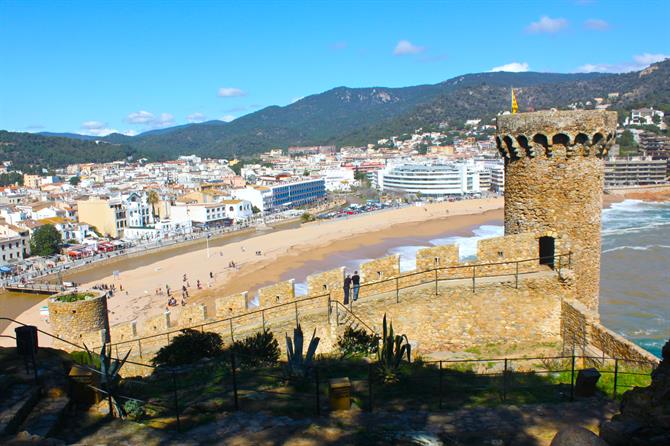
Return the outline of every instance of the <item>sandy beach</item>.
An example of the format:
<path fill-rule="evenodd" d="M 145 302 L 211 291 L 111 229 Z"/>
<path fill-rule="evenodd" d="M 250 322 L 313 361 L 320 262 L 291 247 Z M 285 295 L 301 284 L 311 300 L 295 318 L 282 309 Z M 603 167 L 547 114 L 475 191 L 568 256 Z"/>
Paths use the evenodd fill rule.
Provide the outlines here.
<path fill-rule="evenodd" d="M 497 198 L 436 203 L 357 215 L 343 219 L 312 222 L 297 228 L 255 235 L 210 249 L 209 259 L 205 248 L 181 253 L 177 250 L 172 256 L 142 266 L 126 269 L 120 268 L 118 278 L 111 274 L 96 281 L 83 283 L 82 288 L 104 283 L 123 287 L 123 292 L 118 292 L 108 301 L 111 324 L 134 320 L 143 320 L 165 311 L 167 295 L 156 295 L 156 289 L 169 285 L 179 302 L 185 273 L 188 281 L 189 303 L 202 302 L 213 306 L 214 298 L 257 287 L 277 281 L 284 271 L 302 266 L 335 252 L 377 243 L 383 239 L 415 234 L 465 234 L 471 228 L 489 221 L 502 220 L 503 198 Z M 48 332 L 50 326 L 39 314 L 39 308 L 47 303 L 43 299 L 14 318 L 35 325 Z M 2 334 L 13 332 L 13 326 L 7 326 Z M 170 308 L 175 313 L 179 313 L 181 306 Z M 237 268 L 229 268 L 230 261 L 236 262 Z M 199 279 L 203 288 L 198 291 L 196 284 Z M 0 337 L 1 344 L 13 340 Z M 210 271 L 215 279 L 208 279 Z"/>

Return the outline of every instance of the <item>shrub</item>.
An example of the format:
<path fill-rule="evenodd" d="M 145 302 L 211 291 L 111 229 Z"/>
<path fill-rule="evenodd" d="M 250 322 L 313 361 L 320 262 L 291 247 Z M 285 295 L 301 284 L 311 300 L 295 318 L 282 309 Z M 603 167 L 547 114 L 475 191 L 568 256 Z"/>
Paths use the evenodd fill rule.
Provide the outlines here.
<path fill-rule="evenodd" d="M 270 366 L 274 365 L 279 361 L 280 355 L 280 350 L 277 341 L 272 332 L 266 329 L 246 338 L 241 341 L 235 341 L 232 348 L 233 352 L 238 356 L 240 364 L 248 367 Z"/>
<path fill-rule="evenodd" d="M 79 301 L 84 300 L 89 297 L 94 297 L 94 294 L 86 292 L 80 293 L 72 292 L 74 293 L 63 294 L 65 295 L 57 296 L 55 299 L 60 302 L 75 302 Z"/>
<path fill-rule="evenodd" d="M 151 362 L 157 366 L 174 366 L 194 363 L 203 358 L 209 358 L 218 356 L 223 353 L 223 340 L 219 334 L 211 332 L 201 332 L 190 329 L 184 329 L 182 333 L 174 337 L 169 344 L 161 348 Z"/>
<path fill-rule="evenodd" d="M 363 329 L 355 329 L 350 326 L 347 326 L 342 336 L 338 337 L 338 347 L 343 357 L 346 357 L 354 355 L 362 355 L 367 356 L 371 354 L 377 353 L 380 337 L 374 334 L 369 334 Z"/>
<path fill-rule="evenodd" d="M 126 413 L 131 419 L 136 420 L 140 420 L 144 417 L 146 413 L 144 405 L 141 401 L 135 400 L 127 400 L 124 405 L 124 409 Z"/>
<path fill-rule="evenodd" d="M 100 369 L 100 356 L 94 353 L 90 355 L 85 351 L 74 351 L 70 353 L 70 356 L 74 362 L 80 365 L 85 366 L 89 366 L 94 368 L 98 370 Z"/>

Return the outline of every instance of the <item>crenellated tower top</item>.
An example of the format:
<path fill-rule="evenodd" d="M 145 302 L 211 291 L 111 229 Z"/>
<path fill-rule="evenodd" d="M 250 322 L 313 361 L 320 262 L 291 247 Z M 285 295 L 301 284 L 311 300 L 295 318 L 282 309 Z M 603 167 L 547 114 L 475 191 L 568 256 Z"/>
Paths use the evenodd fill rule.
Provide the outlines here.
<path fill-rule="evenodd" d="M 615 139 L 617 123 L 617 113 L 603 110 L 586 110 L 582 111 L 542 111 L 527 113 L 504 115 L 497 117 L 497 132 L 496 141 L 499 152 L 504 157 L 506 162 L 514 161 L 523 158 L 545 157 L 550 158 L 562 158 L 578 156 L 595 157 L 605 156 Z"/>

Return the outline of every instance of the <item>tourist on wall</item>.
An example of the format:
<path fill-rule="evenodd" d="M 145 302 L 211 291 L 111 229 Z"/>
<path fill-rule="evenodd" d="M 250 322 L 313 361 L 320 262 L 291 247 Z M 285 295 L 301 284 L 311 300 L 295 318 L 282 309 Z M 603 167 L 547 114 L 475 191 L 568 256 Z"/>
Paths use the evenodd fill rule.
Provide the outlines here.
<path fill-rule="evenodd" d="M 343 288 L 344 294 L 344 305 L 347 305 L 349 302 L 349 297 L 352 280 L 349 274 L 347 274 L 344 280 L 344 284 Z"/>
<path fill-rule="evenodd" d="M 360 285 L 360 277 L 357 270 L 356 272 L 355 270 L 354 274 L 351 279 L 352 280 L 353 288 L 353 299 L 355 302 L 358 298 Z"/>

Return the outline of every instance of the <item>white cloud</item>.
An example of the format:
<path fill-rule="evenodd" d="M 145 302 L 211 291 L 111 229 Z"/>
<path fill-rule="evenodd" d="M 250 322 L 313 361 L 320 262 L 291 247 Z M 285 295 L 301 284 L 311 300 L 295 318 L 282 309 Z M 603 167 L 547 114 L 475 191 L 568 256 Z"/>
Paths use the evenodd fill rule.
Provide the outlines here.
<path fill-rule="evenodd" d="M 592 73 L 590 72 L 619 73 L 637 71 L 641 70 L 653 63 L 659 62 L 664 60 L 670 58 L 670 55 L 644 53 L 642 54 L 633 56 L 632 61 L 612 64 L 585 64 L 577 68 L 576 72 Z"/>
<path fill-rule="evenodd" d="M 565 28 L 568 24 L 567 20 L 562 18 L 558 18 L 554 19 L 547 16 L 542 16 L 539 21 L 531 23 L 526 29 L 529 33 L 555 33 Z"/>
<path fill-rule="evenodd" d="M 660 54 L 655 54 L 646 53 L 634 56 L 633 59 L 635 62 L 641 65 L 647 65 L 665 60 L 666 59 L 670 58 L 670 55 Z"/>
<path fill-rule="evenodd" d="M 500 66 L 494 67 L 489 71 L 494 72 L 498 72 L 502 71 L 509 72 L 525 72 L 529 70 L 529 64 L 525 62 L 520 63 L 518 62 L 513 62 Z"/>
<path fill-rule="evenodd" d="M 610 26 L 609 23 L 604 20 L 598 19 L 589 19 L 584 22 L 584 26 L 588 29 L 599 31 L 603 31 L 608 30 Z"/>
<path fill-rule="evenodd" d="M 127 136 L 135 136 L 139 133 L 137 131 L 130 129 L 120 132 L 118 132 Z"/>
<path fill-rule="evenodd" d="M 238 88 L 230 87 L 223 87 L 218 90 L 218 96 L 221 97 L 237 97 L 246 96 L 246 92 Z"/>
<path fill-rule="evenodd" d="M 186 118 L 189 123 L 198 123 L 202 122 L 206 120 L 206 116 L 202 113 L 198 112 L 194 112 L 196 113 L 189 114 Z"/>
<path fill-rule="evenodd" d="M 221 120 L 225 122 L 230 122 L 237 118 L 233 115 L 227 114 L 222 117 Z"/>
<path fill-rule="evenodd" d="M 301 97 L 296 97 L 292 98 L 291 103 L 294 103 L 303 99 L 305 97 L 303 96 L 299 96 Z"/>
<path fill-rule="evenodd" d="M 146 111 L 142 110 L 137 112 L 133 112 L 128 115 L 126 119 L 127 122 L 133 124 L 147 124 L 153 122 L 156 118 L 153 113 Z"/>
<path fill-rule="evenodd" d="M 105 136 L 112 133 L 118 133 L 117 129 L 107 127 L 107 123 L 102 122 L 94 120 L 89 120 L 91 121 L 86 121 L 81 124 L 81 134 L 96 136 Z"/>
<path fill-rule="evenodd" d="M 125 118 L 127 123 L 141 125 L 148 129 L 154 129 L 163 128 L 175 125 L 174 115 L 167 113 L 162 113 L 157 116 L 153 113 L 143 110 L 131 113 Z"/>
<path fill-rule="evenodd" d="M 423 52 L 425 49 L 425 47 L 414 45 L 410 41 L 406 40 L 400 40 L 395 47 L 393 53 L 395 55 L 404 55 L 417 54 Z"/>

